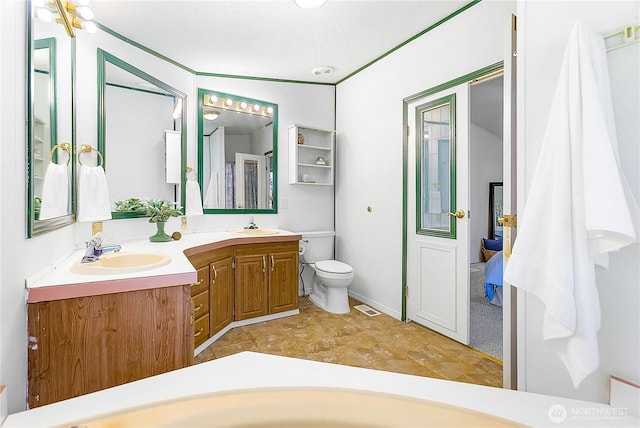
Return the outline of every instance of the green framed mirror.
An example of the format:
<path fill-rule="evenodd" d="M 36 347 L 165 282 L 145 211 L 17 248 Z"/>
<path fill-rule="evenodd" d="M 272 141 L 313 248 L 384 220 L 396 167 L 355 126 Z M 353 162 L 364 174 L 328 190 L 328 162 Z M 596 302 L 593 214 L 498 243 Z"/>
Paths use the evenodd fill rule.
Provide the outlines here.
<path fill-rule="evenodd" d="M 278 105 L 266 101 L 199 88 L 198 95 L 198 180 L 202 194 L 204 214 L 277 213 L 277 153 Z"/>
<path fill-rule="evenodd" d="M 152 199 L 173 201 L 179 207 L 185 206 L 186 135 L 186 121 L 185 106 L 186 94 L 102 49 L 98 49 L 98 124 L 97 149 L 102 154 L 112 206 L 112 219 L 142 217 L 146 216 L 126 202 L 137 199 Z"/>
<path fill-rule="evenodd" d="M 62 26 L 37 19 L 34 3 L 29 0 L 27 20 L 28 73 L 27 78 L 27 120 L 28 124 L 27 141 L 28 150 L 27 163 L 27 180 L 27 234 L 28 238 L 49 232 L 75 222 L 75 163 L 73 157 L 75 146 L 74 99 L 75 39 L 69 37 Z"/>

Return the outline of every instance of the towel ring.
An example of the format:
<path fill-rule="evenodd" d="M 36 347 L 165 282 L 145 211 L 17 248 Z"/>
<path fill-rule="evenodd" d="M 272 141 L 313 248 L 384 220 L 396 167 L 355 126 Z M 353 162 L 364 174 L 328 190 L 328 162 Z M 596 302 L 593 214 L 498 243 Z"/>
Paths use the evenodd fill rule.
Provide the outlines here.
<path fill-rule="evenodd" d="M 70 161 L 71 157 L 71 147 L 70 143 L 68 143 L 64 142 L 56 145 L 51 149 L 50 158 L 50 162 L 53 163 L 54 152 L 55 153 L 58 148 L 67 152 L 68 156 L 66 163 L 68 165 Z"/>
<path fill-rule="evenodd" d="M 89 152 L 94 151 L 97 153 L 99 161 L 97 166 L 103 166 L 104 164 L 104 159 L 101 153 L 97 150 L 91 146 L 87 144 L 82 144 L 80 148 L 80 152 L 78 155 L 78 161 L 82 167 L 84 165 L 81 160 L 80 156 L 84 153 L 91 153 Z"/>
<path fill-rule="evenodd" d="M 186 180 L 189 180 L 190 177 L 189 174 L 193 174 L 192 175 L 196 180 L 197 178 L 195 171 L 192 167 L 187 166 L 185 172 L 185 176 Z"/>

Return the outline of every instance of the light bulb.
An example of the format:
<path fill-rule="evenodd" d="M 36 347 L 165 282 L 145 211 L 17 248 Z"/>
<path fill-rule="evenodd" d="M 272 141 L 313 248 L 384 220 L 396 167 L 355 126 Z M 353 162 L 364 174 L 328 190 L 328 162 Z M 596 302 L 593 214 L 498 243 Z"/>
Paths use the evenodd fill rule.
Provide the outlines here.
<path fill-rule="evenodd" d="M 242 101 L 240 104 L 240 108 L 243 109 L 243 110 L 247 108 L 248 104 L 246 102 Z"/>
<path fill-rule="evenodd" d="M 96 33 L 97 31 L 97 25 L 92 21 L 86 21 L 84 22 L 83 23 L 83 29 L 89 33 Z"/>
<path fill-rule="evenodd" d="M 78 16 L 87 21 L 91 20 L 94 18 L 94 14 L 92 10 L 88 7 L 84 6 L 78 8 L 77 11 Z"/>
<path fill-rule="evenodd" d="M 267 110 L 268 113 L 271 114 L 273 113 L 273 109 L 272 107 L 268 107 Z"/>
<path fill-rule="evenodd" d="M 253 110 L 256 112 L 258 112 L 261 108 L 261 106 L 257 104 L 256 104 L 253 106 Z"/>
<path fill-rule="evenodd" d="M 212 104 L 217 102 L 218 101 L 218 97 L 214 95 L 209 95 L 209 99 Z"/>
<path fill-rule="evenodd" d="M 230 106 L 232 106 L 233 102 L 231 99 L 228 99 L 225 101 L 225 105 Z"/>

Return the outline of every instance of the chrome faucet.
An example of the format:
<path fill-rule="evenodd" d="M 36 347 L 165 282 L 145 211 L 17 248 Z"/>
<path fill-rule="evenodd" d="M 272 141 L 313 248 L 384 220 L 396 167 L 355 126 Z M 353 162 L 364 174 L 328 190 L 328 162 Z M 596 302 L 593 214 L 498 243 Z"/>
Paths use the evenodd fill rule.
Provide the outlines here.
<path fill-rule="evenodd" d="M 109 252 L 119 252 L 122 246 L 118 245 L 106 246 L 104 247 L 102 246 L 103 242 L 103 238 L 101 233 L 96 233 L 87 244 L 87 248 L 83 257 L 80 263 L 90 263 L 96 261 L 102 255 Z"/>
<path fill-rule="evenodd" d="M 259 227 L 255 224 L 253 215 L 252 217 L 251 215 L 249 222 L 249 225 L 244 227 L 246 228 L 244 229 L 258 229 Z"/>

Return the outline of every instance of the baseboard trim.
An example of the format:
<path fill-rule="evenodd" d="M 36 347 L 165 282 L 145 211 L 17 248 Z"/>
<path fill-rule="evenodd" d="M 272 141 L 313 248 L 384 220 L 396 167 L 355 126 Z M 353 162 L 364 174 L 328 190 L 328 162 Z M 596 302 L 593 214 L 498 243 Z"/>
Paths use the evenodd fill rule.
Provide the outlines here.
<path fill-rule="evenodd" d="M 300 313 L 299 309 L 292 310 L 249 319 L 232 322 L 200 345 L 194 350 L 194 356 L 196 356 L 209 346 L 212 344 L 229 331 L 234 328 L 258 323 L 296 315 Z"/>
<path fill-rule="evenodd" d="M 401 313 L 383 305 L 381 305 L 377 302 L 370 299 L 360 294 L 350 290 L 349 289 L 348 293 L 351 297 L 379 311 L 396 319 L 401 320 Z"/>

